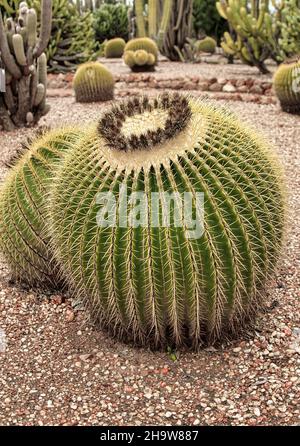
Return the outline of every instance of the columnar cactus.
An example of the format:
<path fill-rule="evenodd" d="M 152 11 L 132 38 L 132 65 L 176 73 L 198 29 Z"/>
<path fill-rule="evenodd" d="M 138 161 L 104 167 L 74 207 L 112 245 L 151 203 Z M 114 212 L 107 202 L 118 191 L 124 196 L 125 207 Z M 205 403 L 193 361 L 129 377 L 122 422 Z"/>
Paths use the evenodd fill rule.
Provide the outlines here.
<path fill-rule="evenodd" d="M 125 64 L 129 66 L 133 72 L 144 72 L 155 71 L 155 56 L 151 53 L 146 52 L 148 51 L 142 50 L 138 50 L 136 51 L 129 51 L 125 52 L 124 56 L 124 60 Z"/>
<path fill-rule="evenodd" d="M 300 114 L 300 56 L 297 56 L 286 61 L 279 67 L 274 76 L 273 82 L 275 91 L 280 103 L 283 110 L 290 113 Z"/>
<path fill-rule="evenodd" d="M 192 35 L 192 22 L 193 0 L 149 0 L 146 2 L 143 0 L 135 0 L 135 9 L 137 32 L 138 37 L 143 37 L 148 36 L 157 41 L 160 52 L 171 60 L 177 61 L 184 59 L 183 51 L 188 38 Z M 146 13 L 144 7 L 147 3 L 148 16 L 146 20 Z M 146 21 L 149 23 L 147 28 Z"/>
<path fill-rule="evenodd" d="M 16 23 L 11 17 L 6 20 L 6 28 L 4 25 L 1 13 L 0 16 L 0 45 L 1 59 L 4 65 L 6 80 L 6 91 L 0 94 L 0 126 L 5 130 L 9 130 L 26 125 L 31 125 L 35 123 L 44 115 L 49 111 L 49 105 L 46 104 L 46 79 L 47 71 L 46 59 L 44 54 L 50 35 L 51 28 L 52 4 L 52 0 L 42 0 L 40 36 L 37 36 L 37 17 L 35 9 L 29 9 L 26 2 L 21 2 L 19 16 Z"/>
<path fill-rule="evenodd" d="M 80 136 L 80 132 L 76 129 L 55 130 L 43 135 L 30 144 L 14 163 L 0 191 L 0 247 L 10 267 L 14 279 L 23 281 L 32 284 L 45 284 L 53 286 L 57 286 L 59 282 L 58 270 L 53 258 L 46 229 L 47 213 L 46 197 L 56 166 L 66 151 L 70 149 Z"/>
<path fill-rule="evenodd" d="M 124 39 L 120 38 L 116 38 L 108 41 L 105 45 L 105 57 L 108 58 L 120 58 L 123 56 L 126 43 Z"/>
<path fill-rule="evenodd" d="M 114 97 L 114 89 L 115 83 L 113 75 L 111 73 L 104 65 L 97 62 L 89 62 L 79 66 L 74 77 L 73 85 L 76 97 L 76 101 L 81 102 L 102 102 L 112 100 Z"/>
<path fill-rule="evenodd" d="M 254 0 L 250 2 L 243 0 L 222 0 L 215 3 L 220 15 L 228 21 L 237 38 L 227 32 L 224 33 L 224 40 L 221 45 L 225 53 L 232 56 L 237 56 L 245 63 L 251 66 L 255 66 L 264 74 L 269 72 L 265 62 L 268 58 L 272 57 L 277 61 L 282 58 L 282 52 L 279 47 L 280 23 L 277 19 L 274 10 L 278 7 L 273 1 L 273 11 L 270 11 L 270 0 Z"/>
<path fill-rule="evenodd" d="M 157 62 L 158 58 L 158 48 L 156 44 L 152 39 L 148 38 L 138 38 L 130 40 L 127 44 L 125 48 L 125 52 L 130 51 L 144 50 L 149 53 L 153 54 L 155 58 L 155 63 Z"/>
<path fill-rule="evenodd" d="M 57 258 L 64 269 L 68 280 L 91 310 L 93 318 L 121 339 L 129 339 L 139 344 L 179 346 L 186 343 L 196 347 L 205 342 L 212 342 L 243 326 L 262 304 L 266 285 L 275 265 L 281 247 L 284 223 L 284 198 L 281 173 L 274 155 L 265 142 L 241 124 L 235 116 L 206 102 L 175 95 L 165 94 L 157 98 L 134 98 L 112 107 L 65 158 L 52 185 L 49 198 L 51 230 Z M 204 216 L 201 207 L 202 197 L 204 201 Z M 173 197 L 169 209 L 167 201 Z"/>

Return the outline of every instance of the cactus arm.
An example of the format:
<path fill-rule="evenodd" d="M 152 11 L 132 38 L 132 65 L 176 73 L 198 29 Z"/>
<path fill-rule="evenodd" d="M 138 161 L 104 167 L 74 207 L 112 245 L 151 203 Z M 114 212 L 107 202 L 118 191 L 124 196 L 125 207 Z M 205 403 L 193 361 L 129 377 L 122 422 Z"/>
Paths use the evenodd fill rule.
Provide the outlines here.
<path fill-rule="evenodd" d="M 146 37 L 146 31 L 144 17 L 144 4 L 143 0 L 135 0 L 135 8 L 136 20 L 138 37 Z"/>
<path fill-rule="evenodd" d="M 170 20 L 171 14 L 172 14 L 173 0 L 164 0 L 163 13 L 160 26 L 160 27 L 158 35 L 158 44 L 159 48 L 161 48 L 167 31 Z"/>
<path fill-rule="evenodd" d="M 37 15 L 35 10 L 31 8 L 28 12 L 27 19 L 28 40 L 28 46 L 33 48 L 36 44 L 37 38 Z"/>
<path fill-rule="evenodd" d="M 24 66 L 28 65 L 27 64 L 27 61 L 24 50 L 24 43 L 23 38 L 21 34 L 14 34 L 12 40 L 13 46 L 16 59 L 19 65 Z"/>
<path fill-rule="evenodd" d="M 149 23 L 149 35 L 151 38 L 155 38 L 157 34 L 157 25 L 158 5 L 158 0 L 149 0 L 149 19 L 148 17 Z"/>
<path fill-rule="evenodd" d="M 43 53 L 46 48 L 51 35 L 52 10 L 52 0 L 42 0 L 41 13 L 41 22 L 40 35 L 37 43 L 34 49 L 33 54 L 36 59 Z"/>
<path fill-rule="evenodd" d="M 5 66 L 5 67 L 11 74 L 15 79 L 20 79 L 22 75 L 21 71 L 20 69 L 16 63 L 14 58 L 10 51 L 8 44 L 6 33 L 4 27 L 2 16 L 2 14 L 0 14 L 0 45 L 1 57 Z"/>

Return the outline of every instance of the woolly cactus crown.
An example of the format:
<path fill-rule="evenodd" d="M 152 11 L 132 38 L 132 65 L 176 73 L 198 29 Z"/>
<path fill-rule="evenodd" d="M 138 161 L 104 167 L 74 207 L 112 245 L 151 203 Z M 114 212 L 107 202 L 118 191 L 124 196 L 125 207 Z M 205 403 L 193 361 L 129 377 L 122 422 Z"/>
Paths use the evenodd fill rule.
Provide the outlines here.
<path fill-rule="evenodd" d="M 51 226 L 57 256 L 69 280 L 84 299 L 94 318 L 103 326 L 122 339 L 126 338 L 140 344 L 173 345 L 192 344 L 195 348 L 204 342 L 211 342 L 244 325 L 262 303 L 265 286 L 275 266 L 281 246 L 284 222 L 284 200 L 281 175 L 272 152 L 267 145 L 239 123 L 236 117 L 208 103 L 178 95 L 165 94 L 154 99 L 135 98 L 114 106 L 102 116 L 99 122 L 67 156 L 59 171 L 51 193 Z M 154 199 L 155 193 L 164 198 L 164 193 L 191 194 L 194 208 L 198 192 L 204 195 L 204 208 L 203 233 L 197 237 L 189 237 L 187 224 L 180 213 L 180 224 L 163 225 L 163 203 L 157 204 Z M 109 193 L 116 201 L 112 209 L 123 210 L 123 187 L 131 195 L 141 191 L 147 197 L 147 205 L 139 210 L 149 223 L 145 225 L 131 226 L 123 225 L 123 216 L 117 212 L 115 224 L 99 225 L 99 193 Z M 149 218 L 154 213 L 159 221 L 159 225 L 152 225 Z M 131 201 L 125 215 L 129 215 L 133 210 Z"/>
<path fill-rule="evenodd" d="M 283 110 L 290 113 L 300 114 L 300 55 L 295 57 L 287 60 L 280 65 L 274 76 L 274 88 Z"/>

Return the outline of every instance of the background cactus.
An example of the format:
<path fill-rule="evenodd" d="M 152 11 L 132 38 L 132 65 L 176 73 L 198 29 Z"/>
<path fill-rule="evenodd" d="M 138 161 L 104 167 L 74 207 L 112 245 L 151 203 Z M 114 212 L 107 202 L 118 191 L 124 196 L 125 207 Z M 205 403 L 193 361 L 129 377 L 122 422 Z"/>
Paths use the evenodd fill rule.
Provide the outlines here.
<path fill-rule="evenodd" d="M 51 226 L 57 258 L 64 269 L 68 280 L 83 298 L 92 313 L 93 318 L 123 340 L 128 338 L 139 344 L 146 344 L 179 346 L 185 342 L 196 347 L 203 342 L 211 342 L 243 326 L 263 302 L 265 287 L 275 266 L 281 246 L 284 223 L 284 199 L 281 174 L 274 155 L 267 145 L 251 131 L 240 124 L 236 117 L 208 103 L 175 95 L 165 95 L 151 100 L 146 97 L 136 98 L 114 106 L 65 158 L 51 188 L 50 197 Z M 175 225 L 173 216 L 169 225 L 163 223 L 163 201 L 156 207 L 152 193 L 190 193 L 193 199 L 193 212 L 199 217 L 195 201 L 197 192 L 204 194 L 204 234 L 198 238 L 189 236 L 180 212 L 180 225 Z M 126 218 L 131 216 L 135 206 L 131 200 L 126 211 L 123 206 L 125 185 L 129 198 L 133 192 L 144 192 L 148 200 L 145 207 L 139 208 L 141 225 L 126 225 Z M 115 223 L 99 224 L 99 214 L 103 209 L 98 201 L 100 192 L 110 192 L 116 201 L 112 209 L 118 210 Z M 149 224 L 149 216 L 159 219 L 158 224 Z"/>
<path fill-rule="evenodd" d="M 182 53 L 184 46 L 187 42 L 187 38 L 191 37 L 192 31 L 193 17 L 192 13 L 193 9 L 193 0 L 148 0 L 148 3 L 143 0 L 135 0 L 135 9 L 137 32 L 138 37 L 143 37 L 148 36 L 157 41 L 160 52 L 171 60 L 178 61 L 184 58 Z M 146 17 L 145 2 L 147 5 L 148 17 Z M 145 25 L 148 20 L 148 26 Z"/>
<path fill-rule="evenodd" d="M 108 41 L 105 45 L 105 57 L 108 58 L 120 58 L 123 56 L 126 43 L 123 38 L 116 38 Z"/>
<path fill-rule="evenodd" d="M 0 247 L 9 265 L 14 278 L 31 284 L 44 284 L 55 286 L 59 284 L 58 271 L 49 244 L 49 239 L 45 227 L 47 219 L 47 209 L 46 200 L 49 186 L 57 164 L 66 151 L 73 145 L 81 134 L 76 128 L 67 130 L 56 130 L 37 138 L 34 142 L 24 149 L 24 153 L 19 154 L 19 159 L 15 161 L 1 189 L 0 196 Z"/>
<path fill-rule="evenodd" d="M 273 83 L 276 94 L 280 102 L 282 109 L 287 112 L 291 113 L 300 114 L 300 56 L 298 56 L 283 62 L 275 73 Z"/>
<path fill-rule="evenodd" d="M 297 14 L 299 18 L 299 10 L 300 4 L 299 0 L 284 0 L 280 1 L 274 0 L 255 0 L 251 1 L 241 0 L 224 0 L 216 2 L 216 5 L 220 15 L 228 21 L 231 29 L 231 33 L 225 32 L 222 47 L 226 54 L 239 57 L 243 62 L 252 66 L 256 66 L 262 73 L 269 73 L 264 61 L 270 58 L 279 63 L 292 54 L 295 49 L 299 46 L 299 21 L 297 21 Z"/>
<path fill-rule="evenodd" d="M 148 38 L 136 38 L 131 40 L 127 43 L 125 48 L 125 52 L 130 51 L 144 50 L 149 53 L 153 54 L 155 57 L 155 63 L 157 62 L 158 58 L 158 48 L 156 44 L 152 39 Z"/>
<path fill-rule="evenodd" d="M 200 52 L 215 53 L 216 49 L 216 41 L 212 38 L 207 36 L 203 39 L 198 41 L 197 44 L 197 48 Z"/>
<path fill-rule="evenodd" d="M 155 56 L 151 53 L 146 52 L 148 51 L 142 50 L 138 50 L 136 51 L 129 51 L 125 52 L 124 56 L 124 60 L 125 64 L 129 66 L 134 72 L 140 72 L 155 71 Z"/>
<path fill-rule="evenodd" d="M 47 67 L 45 57 L 43 53 L 46 48 L 50 36 L 51 28 L 52 0 L 43 0 L 41 5 L 41 24 L 39 38 L 37 35 L 37 15 L 35 9 L 29 9 L 26 2 L 21 2 L 18 19 L 15 21 L 11 18 L 6 19 L 6 25 L 5 27 L 0 13 L 0 43 L 1 59 L 4 65 L 6 78 L 6 92 L 0 92 L 0 126 L 5 130 L 11 130 L 17 127 L 34 124 L 44 115 L 49 111 L 49 106 L 45 103 L 46 93 L 46 87 Z"/>
<path fill-rule="evenodd" d="M 82 65 L 77 69 L 73 82 L 73 86 L 75 91 L 76 101 L 81 102 L 95 102 L 108 101 L 114 99 L 114 90 L 115 82 L 112 74 L 105 66 L 97 62 L 89 62 Z"/>
<path fill-rule="evenodd" d="M 96 60 L 97 56 L 98 46 L 95 36 L 95 32 L 93 26 L 93 15 L 91 11 L 87 10 L 80 13 L 77 9 L 76 5 L 68 0 L 53 0 L 53 17 L 51 29 L 51 37 L 46 52 L 49 72 L 62 72 L 75 71 L 79 65 L 88 61 Z M 29 0 L 30 4 L 38 11 L 40 7 L 40 0 Z"/>

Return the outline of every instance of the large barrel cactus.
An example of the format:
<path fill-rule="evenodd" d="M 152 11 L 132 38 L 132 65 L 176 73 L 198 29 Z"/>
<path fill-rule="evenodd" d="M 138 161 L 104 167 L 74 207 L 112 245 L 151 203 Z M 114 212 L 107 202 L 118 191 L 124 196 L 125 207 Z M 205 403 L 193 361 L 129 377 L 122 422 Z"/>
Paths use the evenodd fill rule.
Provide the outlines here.
<path fill-rule="evenodd" d="M 256 312 L 262 303 L 266 284 L 275 266 L 281 246 L 284 226 L 284 199 L 281 174 L 274 155 L 263 140 L 239 123 L 235 116 L 206 102 L 177 95 L 165 94 L 154 99 L 134 98 L 113 107 L 101 118 L 99 124 L 86 134 L 77 146 L 69 152 L 60 168 L 50 193 L 51 226 L 57 258 L 65 270 L 68 280 L 84 299 L 96 320 L 120 338 L 157 346 L 191 344 L 196 347 L 205 342 L 212 342 L 242 327 Z M 201 204 L 201 196 L 204 202 L 204 219 Z"/>
<path fill-rule="evenodd" d="M 274 78 L 274 88 L 283 110 L 290 113 L 300 114 L 300 56 L 298 56 L 293 58 L 289 59 L 282 64 L 280 66 L 276 72 Z"/>
<path fill-rule="evenodd" d="M 18 160 L 16 159 L 0 191 L 0 247 L 10 267 L 14 279 L 23 281 L 33 285 L 42 283 L 46 285 L 56 286 L 59 282 L 57 272 L 58 272 L 49 244 L 49 238 L 46 231 L 47 215 L 47 209 L 46 200 L 56 165 L 66 151 L 71 148 L 81 133 L 76 129 L 52 131 L 39 137 L 27 147 Z"/>

